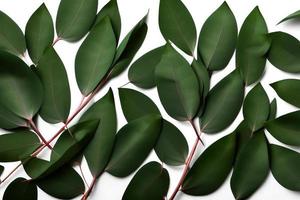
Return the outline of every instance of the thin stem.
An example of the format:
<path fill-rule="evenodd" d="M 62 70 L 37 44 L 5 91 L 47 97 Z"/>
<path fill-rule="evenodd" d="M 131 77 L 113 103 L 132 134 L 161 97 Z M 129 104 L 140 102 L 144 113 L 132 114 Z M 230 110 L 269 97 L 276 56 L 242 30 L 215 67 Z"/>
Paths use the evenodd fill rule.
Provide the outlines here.
<path fill-rule="evenodd" d="M 189 121 L 194 130 L 195 133 L 198 139 L 202 144 L 204 147 L 205 145 L 201 138 L 201 132 L 199 133 L 193 120 L 191 120 Z"/>
<path fill-rule="evenodd" d="M 97 177 L 93 177 L 92 183 L 91 184 L 86 192 L 84 193 L 82 198 L 80 199 L 83 200 L 87 200 L 88 198 L 88 197 L 92 191 L 96 183 Z"/>
<path fill-rule="evenodd" d="M 53 46 L 59 41 L 62 39 L 59 37 L 58 37 L 53 41 L 52 46 Z"/>
<path fill-rule="evenodd" d="M 7 180 L 22 164 L 22 162 L 18 164 L 3 180 L 1 180 L 0 184 L 1 184 Z"/>
<path fill-rule="evenodd" d="M 86 185 L 89 187 L 89 185 L 86 179 L 82 169 L 81 163 L 78 163 L 81 175 Z"/>
<path fill-rule="evenodd" d="M 126 83 L 119 87 L 120 88 L 122 88 L 126 86 L 131 83 L 130 81 Z"/>
<path fill-rule="evenodd" d="M 34 130 L 37 135 L 48 148 L 52 149 L 51 145 L 47 143 L 46 139 L 45 139 L 35 124 L 31 118 L 30 120 L 28 120 L 29 123 L 32 129 L 33 130 Z"/>

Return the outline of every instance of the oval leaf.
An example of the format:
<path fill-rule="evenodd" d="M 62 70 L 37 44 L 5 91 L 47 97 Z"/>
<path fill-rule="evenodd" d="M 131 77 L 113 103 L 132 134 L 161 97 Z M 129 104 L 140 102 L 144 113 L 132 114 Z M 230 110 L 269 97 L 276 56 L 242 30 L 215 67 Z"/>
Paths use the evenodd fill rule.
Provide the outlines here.
<path fill-rule="evenodd" d="M 284 187 L 290 190 L 299 191 L 300 191 L 300 182 L 299 184 L 300 176 L 300 170 L 299 172 L 300 164 L 300 155 L 298 152 L 291 150 L 287 148 L 272 144 L 271 143 L 270 148 L 271 170 L 274 177 L 277 181 L 280 184 Z"/>
<path fill-rule="evenodd" d="M 270 105 L 270 111 L 269 115 L 268 120 L 272 120 L 276 118 L 277 112 L 277 102 L 275 98 L 274 98 Z"/>
<path fill-rule="evenodd" d="M 37 72 L 43 85 L 44 91 L 44 99 L 39 113 L 44 120 L 50 123 L 66 122 L 69 114 L 71 103 L 71 97 L 70 90 L 67 73 L 65 69 L 64 65 L 62 61 L 52 46 L 46 50 L 46 51 L 38 63 L 37 68 Z"/>
<path fill-rule="evenodd" d="M 230 172 L 232 168 L 234 162 L 236 145 L 236 135 L 233 131 L 233 133 L 226 136 L 209 146 L 197 160 L 192 167 L 188 173 L 183 183 L 182 187 L 182 191 L 187 194 L 199 196 L 200 195 L 206 195 L 211 193 L 221 186 Z"/>
<path fill-rule="evenodd" d="M 300 16 L 300 10 L 297 11 L 293 13 L 292 13 L 283 19 L 277 24 L 279 24 L 286 21 L 291 20 L 298 19 Z"/>
<path fill-rule="evenodd" d="M 159 163 L 155 162 L 150 162 L 143 166 L 135 175 L 132 179 L 127 187 L 125 192 L 123 195 L 122 200 L 156 200 L 164 199 L 164 198 L 167 194 L 169 187 L 170 180 L 169 175 L 167 170 L 162 167 Z"/>
<path fill-rule="evenodd" d="M 186 53 L 192 56 L 193 54 L 196 42 L 196 29 L 195 24 L 191 15 L 188 10 L 183 3 L 179 0 L 160 0 L 159 11 L 159 24 L 160 30 L 166 41 L 171 41 L 182 50 Z"/>
<path fill-rule="evenodd" d="M 33 14 L 30 18 L 26 25 L 25 33 L 26 43 L 28 50 L 29 55 L 31 59 L 34 63 L 37 63 L 42 56 L 45 50 L 52 44 L 54 37 L 54 31 L 53 22 L 50 14 L 45 4 L 43 3 Z"/>
<path fill-rule="evenodd" d="M 129 123 L 119 130 L 117 135 L 115 144 L 111 159 L 108 165 L 106 170 L 111 174 L 118 177 L 123 177 L 127 176 L 137 169 L 142 163 L 146 158 L 151 151 L 155 144 L 158 138 L 160 132 L 161 122 L 161 117 L 158 115 L 147 115 L 147 116 L 140 118 Z"/>
<path fill-rule="evenodd" d="M 76 56 L 75 63 L 75 68 L 76 78 L 80 91 L 81 89 L 82 94 L 86 96 L 95 89 L 98 84 L 106 74 L 111 66 L 113 61 L 116 47 L 116 41 L 112 27 L 109 18 L 106 17 L 94 27 L 82 44 L 79 49 Z"/>
<path fill-rule="evenodd" d="M 12 200 L 16 199 L 29 200 L 37 200 L 38 194 L 36 185 L 30 181 L 25 179 L 26 178 L 18 178 L 9 184 L 9 185 L 6 189 L 3 196 L 3 200 Z"/>
<path fill-rule="evenodd" d="M 11 129 L 19 127 L 27 127 L 28 125 L 29 124 L 25 120 L 18 116 L 8 109 L 6 108 L 2 105 L 0 105 L 0 128 L 7 129 Z"/>
<path fill-rule="evenodd" d="M 207 68 L 212 71 L 224 69 L 228 64 L 234 52 L 236 46 L 238 30 L 237 29 L 237 23 L 234 15 L 226 2 L 224 2 L 205 22 L 201 30 L 199 37 L 198 52 L 204 63 Z"/>
<path fill-rule="evenodd" d="M 168 43 L 165 48 L 164 53 L 159 64 L 156 69 L 156 78 L 157 88 L 159 95 L 161 101 L 165 109 L 169 115 L 175 119 L 182 121 L 192 120 L 197 113 L 200 103 L 199 84 L 196 76 L 193 70 L 190 66 L 188 62 Z"/>
<path fill-rule="evenodd" d="M 264 89 L 260 83 L 259 83 L 248 93 L 245 99 L 243 107 L 243 111 L 244 119 L 248 125 L 252 132 L 254 132 L 259 129 L 263 127 L 264 123 L 268 120 L 269 117 L 270 107 L 269 99 Z"/>
<path fill-rule="evenodd" d="M 254 133 L 254 135 L 242 149 L 238 155 L 234 168 L 230 183 L 232 191 L 236 199 L 238 200 L 247 198 L 259 188 L 266 178 L 269 172 L 269 165 L 268 150 L 267 141 L 263 131 Z"/>
<path fill-rule="evenodd" d="M 241 28 L 238 39 L 236 54 L 236 62 L 237 68 L 239 68 L 243 78 L 246 85 L 250 85 L 255 82 L 259 80 L 263 73 L 265 68 L 266 60 L 266 54 L 269 48 L 270 44 L 269 40 L 267 36 L 268 31 L 266 23 L 258 7 L 255 7 L 245 20 Z"/>
<path fill-rule="evenodd" d="M 86 147 L 84 153 L 85 158 L 91 171 L 93 176 L 98 176 L 102 173 L 109 161 L 113 148 L 116 133 L 117 129 L 117 119 L 113 94 L 111 88 L 108 93 L 102 98 L 95 103 L 84 113 L 80 119 L 80 122 L 91 120 L 99 120 L 100 122 L 97 130 L 95 133 L 94 137 Z"/>
<path fill-rule="evenodd" d="M 4 13 L 0 11 L 0 24 L 4 27 L 6 27 L 0 30 L 0 50 L 9 52 L 13 54 L 18 56 L 23 54 L 26 50 L 26 44 L 24 35 L 22 31 L 16 23 L 8 16 Z"/>
<path fill-rule="evenodd" d="M 267 130 L 277 139 L 281 142 L 282 142 L 289 145 L 293 145 L 300 146 L 300 136 L 299 138 L 300 130 L 300 126 L 299 122 L 300 118 L 300 111 L 296 111 L 296 112 L 289 113 L 278 118 L 273 120 L 269 121 L 266 125 Z"/>
<path fill-rule="evenodd" d="M 63 39 L 67 41 L 74 42 L 80 40 L 89 30 L 92 26 L 96 17 L 96 15 L 98 4 L 98 0 L 61 0 L 58 10 L 56 20 L 56 30 L 58 38 Z"/>
<path fill-rule="evenodd" d="M 219 82 L 208 94 L 206 101 L 206 105 L 202 117 L 200 118 L 201 130 L 207 133 L 216 133 L 222 131 L 232 123 L 238 114 L 242 105 L 244 96 L 244 86 L 243 81 L 238 71 L 235 70 Z"/>

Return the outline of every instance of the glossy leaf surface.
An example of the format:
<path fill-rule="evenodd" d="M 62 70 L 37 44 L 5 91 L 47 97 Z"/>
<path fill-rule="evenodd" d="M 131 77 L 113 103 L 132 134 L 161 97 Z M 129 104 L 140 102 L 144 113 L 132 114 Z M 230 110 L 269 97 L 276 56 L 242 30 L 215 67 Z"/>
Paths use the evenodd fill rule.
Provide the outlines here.
<path fill-rule="evenodd" d="M 9 184 L 9 185 L 6 189 L 3 196 L 3 200 L 13 200 L 17 199 L 28 200 L 37 200 L 38 198 L 37 186 L 33 183 L 32 182 L 27 180 L 24 178 L 18 178 Z"/>

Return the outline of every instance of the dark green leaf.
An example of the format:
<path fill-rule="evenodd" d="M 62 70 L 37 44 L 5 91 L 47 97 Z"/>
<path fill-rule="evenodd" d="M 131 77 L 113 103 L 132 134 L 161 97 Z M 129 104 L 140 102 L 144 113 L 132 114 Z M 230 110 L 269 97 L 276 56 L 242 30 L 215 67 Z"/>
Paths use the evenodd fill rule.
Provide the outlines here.
<path fill-rule="evenodd" d="M 95 20 L 98 4 L 98 0 L 61 0 L 58 10 L 56 20 L 56 30 L 58 38 L 60 38 L 68 41 L 73 42 L 80 40 L 89 30 L 92 26 Z"/>
<path fill-rule="evenodd" d="M 111 21 L 112 26 L 114 31 L 115 37 L 116 35 L 116 40 L 118 40 L 120 35 L 121 29 L 121 20 L 119 11 L 118 7 L 117 0 L 111 0 L 98 12 L 96 20 L 95 25 L 107 16 L 108 16 Z"/>
<path fill-rule="evenodd" d="M 244 119 L 248 125 L 248 126 L 252 132 L 254 132 L 263 127 L 264 123 L 268 120 L 269 117 L 270 107 L 269 99 L 264 89 L 260 83 L 258 83 L 247 95 L 245 99 L 243 107 L 243 111 Z"/>
<path fill-rule="evenodd" d="M 269 115 L 268 120 L 272 120 L 276 118 L 277 112 L 277 102 L 275 98 L 274 98 L 270 105 L 270 111 Z"/>
<path fill-rule="evenodd" d="M 215 70 L 221 70 L 225 68 L 228 64 L 234 52 L 236 46 L 238 30 L 237 29 L 237 24 L 234 15 L 226 2 L 224 2 L 205 22 L 201 30 L 199 37 L 198 52 L 204 63 L 207 68 L 212 71 Z"/>
<path fill-rule="evenodd" d="M 300 191 L 300 170 L 299 172 L 300 164 L 300 154 L 297 152 L 284 147 L 279 146 L 277 145 L 271 144 L 270 147 L 271 170 L 274 177 L 277 181 L 280 184 L 284 187 L 290 190 L 299 191 Z"/>
<path fill-rule="evenodd" d="M 40 188 L 45 192 L 50 195 L 56 198 L 63 199 L 70 199 L 74 198 L 79 195 L 84 193 L 85 189 L 85 186 L 83 181 L 81 177 L 73 168 L 69 167 L 65 167 L 44 178 L 35 182 L 38 186 Z"/>
<path fill-rule="evenodd" d="M 16 23 L 8 16 L 4 13 L 0 11 L 0 23 L 3 27 L 0 31 L 0 50 L 7 51 L 18 56 L 23 54 L 26 50 L 26 44 L 24 35 L 22 31 Z"/>
<path fill-rule="evenodd" d="M 46 51 L 38 63 L 37 68 L 37 72 L 43 85 L 44 91 L 44 100 L 39 113 L 44 120 L 50 123 L 66 122 L 69 114 L 71 102 L 71 97 L 70 90 L 67 73 L 65 69 L 64 65 L 62 61 L 52 46 L 46 50 Z"/>
<path fill-rule="evenodd" d="M 221 186 L 230 172 L 232 168 L 234 161 L 235 156 L 236 140 L 236 134 L 232 133 L 222 138 L 207 148 L 201 156 L 197 160 L 194 164 L 191 169 L 188 173 L 183 183 L 182 190 L 184 193 L 192 195 L 206 195 L 211 193 Z"/>
<path fill-rule="evenodd" d="M 164 198 L 167 194 L 169 187 L 170 180 L 169 175 L 167 170 L 162 167 L 159 163 L 155 162 L 150 162 L 143 166 L 135 175 L 127 187 L 125 192 L 123 195 L 122 200 L 158 200 L 164 199 Z"/>
<path fill-rule="evenodd" d="M 238 39 L 236 54 L 236 61 L 237 69 L 238 67 L 247 86 L 259 80 L 263 73 L 265 68 L 266 60 L 266 54 L 269 48 L 270 44 L 269 40 L 267 36 L 268 31 L 266 23 L 258 7 L 255 7 L 245 20 L 241 28 Z"/>
<path fill-rule="evenodd" d="M 159 24 L 160 30 L 165 39 L 172 42 L 186 53 L 192 56 L 193 54 L 196 42 L 196 28 L 192 17 L 188 10 L 183 3 L 179 0 L 160 0 L 159 11 Z"/>
<path fill-rule="evenodd" d="M 170 116 L 176 119 L 181 121 L 192 120 L 197 113 L 200 103 L 201 98 L 200 92 L 199 83 L 196 75 L 193 70 L 190 66 L 188 62 L 168 43 L 165 48 L 164 53 L 159 64 L 156 69 L 156 78 L 157 88 L 159 95 L 161 101 L 165 109 Z"/>
<path fill-rule="evenodd" d="M 249 127 L 245 120 L 243 120 L 238 126 L 235 131 L 237 135 L 237 151 L 235 151 L 239 154 L 242 148 L 246 145 L 253 135 L 253 133 L 251 129 Z"/>
<path fill-rule="evenodd" d="M 0 135 L 0 161 L 3 162 L 9 162 L 18 161 L 30 155 L 40 144 L 39 138 L 32 132 L 23 130 L 25 131 L 18 131 L 6 134 Z"/>
<path fill-rule="evenodd" d="M 26 121 L 20 117 L 13 113 L 13 112 L 6 108 L 2 105 L 0 105 L 0 128 L 9 129 L 11 129 L 19 127 L 27 127 L 28 125 Z"/>
<path fill-rule="evenodd" d="M 102 98 L 95 103 L 84 113 L 80 119 L 80 121 L 95 120 L 100 120 L 99 126 L 94 136 L 94 137 L 85 149 L 84 154 L 89 167 L 93 175 L 94 176 L 98 176 L 101 174 L 108 163 L 112 152 L 116 133 L 117 129 L 117 119 L 113 94 L 111 88 L 108 93 Z"/>
<path fill-rule="evenodd" d="M 18 178 L 9 184 L 9 185 L 6 189 L 3 196 L 3 200 L 15 200 L 19 199 L 26 200 L 37 200 L 37 198 L 38 194 L 36 185 L 31 182 L 32 181 L 27 180 L 24 178 Z"/>
<path fill-rule="evenodd" d="M 112 27 L 108 16 L 94 27 L 90 33 L 84 41 L 80 47 L 77 53 L 75 61 L 75 66 L 76 78 L 80 91 L 81 89 L 82 94 L 86 96 L 95 89 L 99 82 L 101 81 L 108 71 L 113 61 L 116 47 L 116 41 Z"/>
<path fill-rule="evenodd" d="M 216 133 L 223 130 L 231 124 L 234 120 L 239 112 L 243 102 L 244 94 L 244 86 L 243 81 L 238 71 L 235 70 L 223 79 L 209 92 L 206 100 L 206 104 L 204 112 L 200 120 L 201 130 L 207 133 Z"/>
<path fill-rule="evenodd" d="M 300 123 L 299 125 L 300 117 L 300 111 L 294 111 L 296 112 L 289 113 L 278 118 L 273 120 L 269 121 L 266 125 L 267 130 L 277 139 L 281 142 L 282 142 L 289 145 L 293 145 L 300 146 Z"/>
<path fill-rule="evenodd" d="M 285 79 L 271 84 L 272 87 L 276 92 L 280 98 L 281 98 L 285 101 L 299 108 L 300 106 L 300 93 L 299 95 L 300 87 L 300 80 L 296 79 Z"/>
<path fill-rule="evenodd" d="M 234 167 L 233 174 L 231 178 L 231 188 L 234 195 L 237 200 L 249 198 L 248 197 L 252 194 L 259 188 L 266 178 L 269 172 L 269 167 L 268 150 L 267 141 L 263 131 L 261 131 L 254 134 L 254 135 L 242 149 L 238 155 L 237 160 Z"/>
<path fill-rule="evenodd" d="M 110 74 L 111 77 L 115 77 L 117 76 L 125 70 L 129 65 L 137 52 L 143 43 L 147 33 L 148 28 L 147 23 L 146 24 L 148 14 L 140 20 L 136 25 L 126 36 L 118 47 L 114 60 L 113 64 L 111 68 L 112 70 Z"/>
<path fill-rule="evenodd" d="M 127 176 L 137 169 L 142 163 L 146 158 L 154 146 L 158 138 L 160 132 L 161 126 L 161 117 L 158 115 L 147 115 L 147 116 L 140 118 L 129 123 L 119 130 L 117 135 L 115 144 L 111 159 L 108 165 L 106 170 L 111 174 L 118 177 L 123 177 Z"/>
<path fill-rule="evenodd" d="M 300 50 L 300 44 L 299 40 L 291 35 L 288 34 L 283 32 L 274 32 L 269 34 L 269 36 L 271 39 L 271 46 L 268 55 L 268 59 L 271 63 L 273 65 L 277 68 L 283 71 L 293 73 L 299 73 L 300 71 L 300 56 L 299 58 Z"/>
<path fill-rule="evenodd" d="M 12 112 L 21 117 L 26 119 L 30 119 L 36 114 L 40 107 L 42 103 L 43 97 L 43 90 L 42 85 L 39 79 L 21 59 L 9 53 L 4 52 L 0 52 L 0 105 L 2 105 Z"/>
<path fill-rule="evenodd" d="M 162 53 L 163 55 L 164 46 L 161 46 L 150 51 L 145 54 L 133 63 L 129 69 L 128 76 L 130 82 L 139 87 L 147 89 L 152 88 L 156 86 L 155 79 L 155 71 L 156 67 L 160 61 L 161 59 Z"/>
<path fill-rule="evenodd" d="M 277 24 L 279 24 L 286 21 L 290 20 L 299 19 L 300 15 L 300 10 L 297 11 L 293 13 L 292 13 L 283 19 Z"/>
<path fill-rule="evenodd" d="M 28 50 L 29 55 L 31 59 L 34 63 L 38 63 L 44 52 L 52 43 L 54 38 L 54 31 L 53 22 L 50 14 L 47 8 L 44 3 L 33 13 L 26 25 L 25 35 L 26 39 L 26 43 Z"/>
<path fill-rule="evenodd" d="M 2 175 L 4 171 L 4 168 L 1 164 L 0 166 L 0 177 Z"/>

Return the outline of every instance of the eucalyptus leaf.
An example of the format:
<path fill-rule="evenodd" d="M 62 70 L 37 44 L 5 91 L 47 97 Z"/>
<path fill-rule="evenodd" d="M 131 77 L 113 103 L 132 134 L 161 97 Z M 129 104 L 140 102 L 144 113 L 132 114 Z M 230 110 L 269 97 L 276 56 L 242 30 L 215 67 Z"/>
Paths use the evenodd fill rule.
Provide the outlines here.
<path fill-rule="evenodd" d="M 270 111 L 270 105 L 268 96 L 264 89 L 260 83 L 258 83 L 247 95 L 245 99 L 243 107 L 243 111 L 244 119 L 248 125 L 251 131 L 254 132 L 263 127 L 266 121 L 268 120 Z"/>
<path fill-rule="evenodd" d="M 149 162 L 140 169 L 135 175 L 132 179 L 127 187 L 125 192 L 123 195 L 122 200 L 151 200 L 158 199 L 156 200 L 164 199 L 164 198 L 167 194 L 169 187 L 170 180 L 168 172 L 165 168 L 158 163 L 156 162 Z"/>
<path fill-rule="evenodd" d="M 0 128 L 7 129 L 11 129 L 19 127 L 27 127 L 28 125 L 29 124 L 25 120 L 18 116 L 8 109 L 2 105 L 0 105 Z"/>
<path fill-rule="evenodd" d="M 210 194 L 222 185 L 226 178 L 229 174 L 232 168 L 234 162 L 236 145 L 236 136 L 235 132 L 234 132 L 220 139 L 216 142 L 209 146 L 197 160 L 193 165 L 189 172 L 184 180 L 182 187 L 182 191 L 187 194 L 197 196 Z"/>
<path fill-rule="evenodd" d="M 266 125 L 267 130 L 277 139 L 281 142 L 290 145 L 300 146 L 300 136 L 299 138 L 300 130 L 300 126 L 299 122 L 300 118 L 300 111 L 295 111 L 279 117 L 273 120 L 269 121 Z"/>
<path fill-rule="evenodd" d="M 28 50 L 29 55 L 31 59 L 34 63 L 38 63 L 44 52 L 52 43 L 54 38 L 54 28 L 52 18 L 45 4 L 43 3 L 32 15 L 28 21 L 26 25 L 25 33 L 26 43 Z"/>
<path fill-rule="evenodd" d="M 53 47 L 49 47 L 39 61 L 37 67 L 37 73 L 43 85 L 44 91 L 44 99 L 41 107 L 39 113 L 42 118 L 47 122 L 52 123 L 65 122 L 69 115 L 71 103 L 71 99 L 70 88 L 67 73 L 63 63 L 59 56 L 56 52 Z"/>
<path fill-rule="evenodd" d="M 115 176 L 119 177 L 123 177 L 127 176 L 137 169 L 142 163 L 146 158 L 151 151 L 155 144 L 159 136 L 160 131 L 161 127 L 161 117 L 158 115 L 147 115 L 147 116 L 140 118 L 129 123 L 119 130 L 117 134 L 114 148 L 111 159 L 106 169 L 106 171 Z"/>
<path fill-rule="evenodd" d="M 234 168 L 230 183 L 232 191 L 236 199 L 240 200 L 241 199 L 246 199 L 252 194 L 259 188 L 266 178 L 269 172 L 269 165 L 268 150 L 267 141 L 263 131 L 260 131 L 255 133 L 245 146 L 243 147 L 238 155 Z"/>
<path fill-rule="evenodd" d="M 117 130 L 117 119 L 113 94 L 111 88 L 106 95 L 92 105 L 82 116 L 79 121 L 82 122 L 90 120 L 100 120 L 99 126 L 93 138 L 90 142 L 86 147 L 84 153 L 85 158 L 91 171 L 93 176 L 98 176 L 102 173 L 109 161 L 113 148 L 115 139 L 115 135 Z"/>
<path fill-rule="evenodd" d="M 270 44 L 269 38 L 267 37 L 268 29 L 265 21 L 258 7 L 255 7 L 245 20 L 241 28 L 239 35 L 237 44 L 236 57 L 236 64 L 240 71 L 246 85 L 250 85 L 260 79 L 263 73 L 265 68 L 267 52 L 269 48 Z"/>
<path fill-rule="evenodd" d="M 23 131 L 18 131 L 0 135 L 0 161 L 3 162 L 10 162 L 22 160 L 24 158 L 30 155 L 36 148 L 40 146 L 40 142 L 38 137 L 32 132 L 25 130 L 21 130 Z"/>
<path fill-rule="evenodd" d="M 232 123 L 238 114 L 242 105 L 244 96 L 244 86 L 243 81 L 238 71 L 235 70 L 224 78 L 209 92 L 206 100 L 206 104 L 204 112 L 200 120 L 201 130 L 206 133 L 216 133 L 222 131 Z"/>
<path fill-rule="evenodd" d="M 82 94 L 86 96 L 92 92 L 107 73 L 112 64 L 114 58 L 116 46 L 116 40 L 111 23 L 108 17 L 106 17 L 93 28 L 80 47 L 77 53 L 75 61 L 75 70 L 77 83 Z"/>
<path fill-rule="evenodd" d="M 276 118 L 277 112 L 277 102 L 275 98 L 274 98 L 271 103 L 270 106 L 270 111 L 269 115 L 268 120 L 272 120 Z"/>
<path fill-rule="evenodd" d="M 237 136 L 237 154 L 239 154 L 243 148 L 248 142 L 252 137 L 254 133 L 252 131 L 249 127 L 246 121 L 244 119 L 238 126 L 235 131 Z"/>
<path fill-rule="evenodd" d="M 192 120 L 197 113 L 201 100 L 199 84 L 197 77 L 193 70 L 190 66 L 188 62 L 168 43 L 165 47 L 161 60 L 156 69 L 156 81 L 158 93 L 161 101 L 165 109 L 170 116 L 177 120 L 183 121 Z"/>
<path fill-rule="evenodd" d="M 42 103 L 43 97 L 43 90 L 42 85 L 39 79 L 34 72 L 32 72 L 28 66 L 19 58 L 9 53 L 0 51 L 0 105 L 4 106 L 8 110 L 9 110 L 20 117 L 27 119 L 31 119 L 38 111 Z"/>
<path fill-rule="evenodd" d="M 238 32 L 237 23 L 234 15 L 226 2 L 224 2 L 205 22 L 201 30 L 199 37 L 198 49 L 198 53 L 203 60 L 204 63 L 207 68 L 212 71 L 215 70 L 221 70 L 225 68 L 228 64 L 234 52 L 236 46 L 237 40 L 237 36 Z"/>
<path fill-rule="evenodd" d="M 290 14 L 279 22 L 278 24 L 279 24 L 286 21 L 291 20 L 299 19 L 300 15 L 300 10 L 299 10 L 297 11 L 296 11 Z"/>
<path fill-rule="evenodd" d="M 155 79 L 155 73 L 156 67 L 159 63 L 161 59 L 162 53 L 163 55 L 164 46 L 161 46 L 150 51 L 145 54 L 133 63 L 129 69 L 128 73 L 128 77 L 131 83 L 141 88 L 147 89 L 152 88 L 156 86 Z"/>
<path fill-rule="evenodd" d="M 299 191 L 300 191 L 300 174 L 299 170 L 300 164 L 300 154 L 297 152 L 284 147 L 272 144 L 271 143 L 270 148 L 271 170 L 274 177 L 280 185 L 290 190 Z"/>
<path fill-rule="evenodd" d="M 67 41 L 74 42 L 79 40 L 86 35 L 92 26 L 95 20 L 98 4 L 98 0 L 61 0 L 58 10 L 56 20 L 56 30 L 58 38 L 63 39 Z"/>
<path fill-rule="evenodd" d="M 272 83 L 271 86 L 276 92 L 280 98 L 289 103 L 299 108 L 300 106 L 300 96 L 299 92 L 300 88 L 300 80 L 296 79 L 286 79 L 276 82 Z"/>
<path fill-rule="evenodd" d="M 300 66 L 299 68 L 300 60 L 299 56 L 300 50 L 300 44 L 299 40 L 291 35 L 288 34 L 283 32 L 274 32 L 269 34 L 269 36 L 271 39 L 271 46 L 268 55 L 268 59 L 271 63 L 272 65 L 281 70 L 286 72 L 295 73 L 299 73 L 300 71 Z"/>
<path fill-rule="evenodd" d="M 6 27 L 0 30 L 0 50 L 2 51 L 6 51 L 18 56 L 23 54 L 26 50 L 26 43 L 24 35 L 22 31 L 18 25 L 7 15 L 1 11 L 0 12 L 0 24 L 4 27 Z"/>
<path fill-rule="evenodd" d="M 5 191 L 3 196 L 3 200 L 14 200 L 18 199 L 27 200 L 37 200 L 38 198 L 37 186 L 33 183 L 31 181 L 27 180 L 24 178 L 16 178 L 14 181 L 9 184 Z"/>
<path fill-rule="evenodd" d="M 191 15 L 188 10 L 182 2 L 181 0 L 160 0 L 159 11 L 159 24 L 160 30 L 162 34 L 166 41 L 170 41 L 173 43 L 186 53 L 192 56 L 195 48 L 196 42 L 196 29 L 195 24 Z"/>

